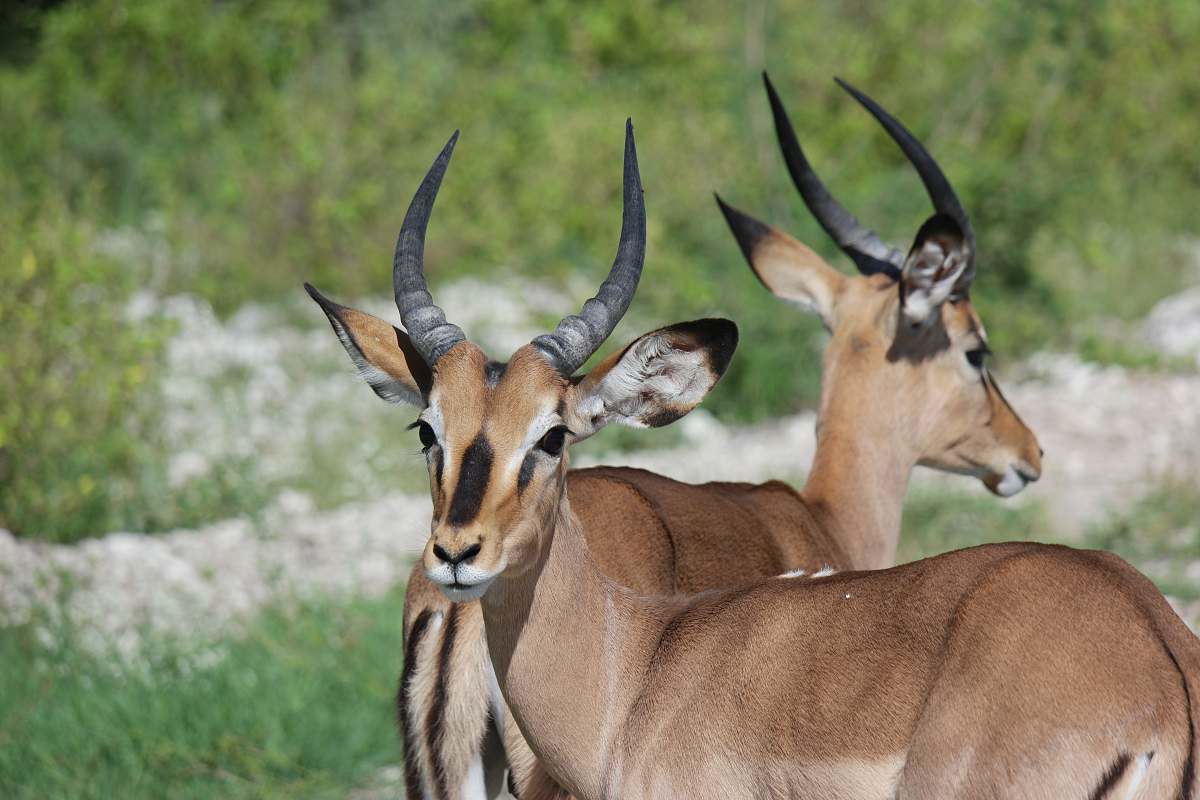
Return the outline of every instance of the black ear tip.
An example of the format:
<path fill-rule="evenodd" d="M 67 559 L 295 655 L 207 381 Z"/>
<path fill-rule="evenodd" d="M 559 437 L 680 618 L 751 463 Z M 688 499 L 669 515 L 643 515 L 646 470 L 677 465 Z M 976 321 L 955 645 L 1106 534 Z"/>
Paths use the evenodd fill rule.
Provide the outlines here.
<path fill-rule="evenodd" d="M 719 332 L 719 337 L 724 341 L 728 343 L 731 348 L 736 348 L 739 341 L 739 330 L 737 325 L 734 321 L 723 318 L 717 318 L 716 321 Z"/>
<path fill-rule="evenodd" d="M 733 321 L 723 318 L 707 318 L 695 321 L 692 325 L 697 329 L 708 352 L 710 365 L 714 373 L 718 378 L 725 373 L 737 347 L 739 339 L 738 327 Z"/>
<path fill-rule="evenodd" d="M 933 236 L 947 236 L 959 241 L 965 240 L 965 234 L 959 222 L 951 215 L 939 212 L 928 218 L 922 225 L 917 234 L 916 242 L 920 243 Z"/>
<path fill-rule="evenodd" d="M 770 235 L 771 229 L 764 223 L 725 203 L 719 195 L 714 195 L 727 223 L 747 261 L 752 261 L 752 254 L 755 247 L 760 241 Z"/>
<path fill-rule="evenodd" d="M 309 296 L 325 311 L 327 315 L 335 313 L 341 306 L 326 297 L 310 283 L 305 282 L 304 287 Z"/>

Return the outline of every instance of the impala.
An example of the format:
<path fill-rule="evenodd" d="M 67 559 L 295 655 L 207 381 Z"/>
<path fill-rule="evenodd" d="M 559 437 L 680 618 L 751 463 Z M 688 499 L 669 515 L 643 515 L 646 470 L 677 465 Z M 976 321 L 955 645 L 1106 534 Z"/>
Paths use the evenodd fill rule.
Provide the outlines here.
<path fill-rule="evenodd" d="M 569 472 L 568 493 L 594 555 L 605 573 L 643 593 L 692 592 L 791 570 L 871 568 L 892 564 L 899 531 L 901 502 L 914 463 L 962 471 L 964 463 L 994 491 L 1009 495 L 1037 476 L 1041 457 L 1034 437 L 1009 408 L 990 379 L 981 393 L 975 374 L 963 379 L 959 364 L 982 355 L 981 340 L 956 342 L 943 359 L 893 361 L 882 342 L 870 352 L 862 351 L 861 324 L 880 316 L 891 299 L 877 292 L 870 276 L 880 271 L 856 258 L 864 277 L 827 276 L 832 288 L 848 292 L 826 356 L 826 379 L 817 456 L 802 496 L 778 481 L 758 486 L 722 483 L 693 486 L 638 470 L 602 468 Z M 492 677 L 477 603 L 454 607 L 418 567 L 410 578 L 405 617 L 407 659 L 399 696 L 410 797 L 478 797 L 493 793 L 506 751 L 515 779 L 512 788 L 524 796 L 543 782 L 517 728 L 510 723 Z M 768 84 L 784 154 L 806 200 L 812 195 L 804 188 L 817 180 L 803 159 L 781 105 Z M 824 223 L 829 207 L 810 200 L 810 207 Z M 872 477 L 871 481 L 842 482 L 848 471 Z M 495 732 L 504 736 L 503 748 L 493 739 L 485 754 L 484 741 Z M 876 399 L 881 391 L 892 399 L 882 414 Z M 963 308 L 969 325 L 981 326 L 967 303 Z M 375 321 L 385 336 L 394 336 L 390 325 Z M 939 178 L 926 180 L 933 195 Z M 793 300 L 785 286 L 776 293 Z"/>
<path fill-rule="evenodd" d="M 580 798 L 623 797 L 1191 797 L 1194 791 L 1200 645 L 1149 581 L 1114 555 L 1027 543 L 981 546 L 885 570 L 766 580 L 689 597 L 639 594 L 602 574 L 566 495 L 567 447 L 613 420 L 650 426 L 671 421 L 695 406 L 716 381 L 733 335 L 727 323 L 701 320 L 648 333 L 579 379 L 572 374 L 604 340 L 630 301 L 645 246 L 642 209 L 631 138 L 626 141 L 625 223 L 613 271 L 584 311 L 516 351 L 506 365 L 492 362 L 432 303 L 419 267 L 425 224 L 453 139 L 422 184 L 402 232 L 395 272 L 396 294 L 409 337 L 322 300 L 339 336 L 377 390 L 417 404 L 431 480 L 432 530 L 422 558 L 426 575 L 454 601 L 479 598 L 496 684 L 530 747 L 555 781 Z M 874 321 L 878 329 L 892 332 L 896 360 L 936 358 L 956 337 L 975 335 L 950 325 L 954 288 L 972 264 L 971 235 L 961 219 L 943 209 L 923 226 L 903 263 L 893 312 Z M 770 273 L 761 258 L 776 261 L 781 234 L 738 213 L 735 231 L 757 269 Z M 806 278 L 797 290 L 837 324 L 837 295 L 824 298 Z M 425 619 L 426 629 L 454 624 L 449 616 Z M 801 272 L 817 262 L 805 252 Z"/>
<path fill-rule="evenodd" d="M 607 578 L 594 559 L 566 491 L 568 446 L 614 419 L 645 426 L 672 421 L 698 403 L 719 376 L 732 346 L 732 329 L 720 320 L 687 323 L 648 333 L 577 380 L 572 374 L 606 338 L 632 298 L 644 250 L 644 214 L 630 135 L 626 149 L 625 211 L 621 244 L 610 276 L 580 314 L 518 350 L 506 365 L 490 362 L 432 302 L 420 270 L 425 223 L 454 140 L 448 144 L 418 192 L 402 230 L 395 269 L 396 296 L 409 336 L 317 296 L 347 349 L 378 392 L 422 407 L 418 424 L 429 467 L 434 518 L 423 558 L 426 576 L 453 600 L 479 599 L 496 685 L 532 749 L 554 780 L 579 797 L 1190 797 L 1194 791 L 1200 645 L 1145 578 L 1113 555 L 1032 544 L 982 546 L 887 570 L 761 581 L 689 597 L 639 594 Z M 965 217 L 934 192 L 939 213 L 923 226 L 902 265 L 891 313 L 875 319 L 875 329 L 890 332 L 895 360 L 936 358 L 954 342 L 981 333 L 955 327 L 950 310 L 966 301 L 957 290 L 975 255 Z M 777 275 L 789 250 L 800 276 L 790 288 L 838 328 L 839 295 L 820 288 L 832 269 L 770 228 L 730 209 L 739 242 L 761 276 Z M 454 612 L 423 618 L 424 631 L 454 624 Z"/>

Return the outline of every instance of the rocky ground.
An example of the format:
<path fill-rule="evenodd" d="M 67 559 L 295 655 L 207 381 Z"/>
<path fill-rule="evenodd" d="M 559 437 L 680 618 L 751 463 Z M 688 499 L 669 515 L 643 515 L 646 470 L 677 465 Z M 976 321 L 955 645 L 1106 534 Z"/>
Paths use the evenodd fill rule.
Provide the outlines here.
<path fill-rule="evenodd" d="M 350 503 L 330 511 L 315 511 L 310 495 L 285 490 L 257 521 L 234 519 L 197 529 L 152 535 L 117 533 L 65 547 L 16 537 L 0 529 L 0 624 L 47 617 L 49 632 L 61 616 L 93 646 L 134 654 L 146 635 L 224 634 L 253 611 L 283 598 L 310 595 L 375 595 L 403 580 L 428 531 L 428 494 L 387 492 L 382 483 L 376 499 Z M 1037 433 L 1046 451 L 1044 478 L 1014 502 L 1042 502 L 1056 530 L 1076 533 L 1113 510 L 1127 507 L 1167 477 L 1193 480 L 1200 462 L 1200 372 L 1138 372 L 1083 363 L 1069 355 L 1040 355 L 1025 363 L 1006 387 L 1009 399 Z M 293 388 L 315 378 L 312 363 L 330 355 L 330 343 L 324 330 L 272 339 L 263 332 L 276 324 L 267 315 L 246 313 L 222 325 L 194 303 L 178 303 L 174 312 L 192 326 L 190 339 L 177 348 L 176 418 L 181 442 L 176 470 L 193 472 L 220 455 L 222 436 L 273 464 L 288 465 L 312 439 L 303 429 L 319 424 L 329 427 L 329 402 L 361 403 L 374 414 L 374 398 L 342 367 L 318 379 L 333 400 Z M 605 455 L 602 461 L 640 466 L 690 481 L 802 478 L 814 448 L 814 415 L 801 414 L 750 427 L 728 427 L 700 410 L 681 421 L 682 443 L 669 449 Z M 233 408 L 206 406 L 197 399 L 211 393 L 192 365 L 205 364 L 210 371 L 233 362 L 251 370 Z M 920 471 L 917 482 L 945 481 L 964 491 L 983 491 L 972 481 Z M 186 447 L 187 432 L 214 418 L 207 434 Z M 288 426 L 254 421 L 263 415 L 295 419 Z M 596 463 L 584 444 L 575 464 Z M 499 301 L 500 316 L 520 314 Z M 331 438 L 344 442 L 343 429 L 334 426 Z M 304 365 L 299 373 L 288 372 L 289 361 Z M 1200 621 L 1200 607 L 1184 611 Z M 284 466 L 269 468 L 286 476 Z"/>

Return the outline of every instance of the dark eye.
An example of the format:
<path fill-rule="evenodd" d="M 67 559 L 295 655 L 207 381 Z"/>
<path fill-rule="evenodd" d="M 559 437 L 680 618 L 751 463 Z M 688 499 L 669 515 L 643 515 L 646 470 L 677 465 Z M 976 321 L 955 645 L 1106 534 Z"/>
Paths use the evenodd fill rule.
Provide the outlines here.
<path fill-rule="evenodd" d="M 965 354 L 968 361 L 975 369 L 982 369 L 988 352 L 986 348 L 977 348 L 966 352 Z"/>
<path fill-rule="evenodd" d="M 546 453 L 552 456 L 560 456 L 565 443 L 565 438 L 569 431 L 565 426 L 556 426 L 548 431 L 542 438 L 537 446 Z"/>
<path fill-rule="evenodd" d="M 426 451 L 437 443 L 437 438 L 431 426 L 423 420 L 418 420 L 409 427 L 416 428 L 422 445 L 423 451 Z"/>

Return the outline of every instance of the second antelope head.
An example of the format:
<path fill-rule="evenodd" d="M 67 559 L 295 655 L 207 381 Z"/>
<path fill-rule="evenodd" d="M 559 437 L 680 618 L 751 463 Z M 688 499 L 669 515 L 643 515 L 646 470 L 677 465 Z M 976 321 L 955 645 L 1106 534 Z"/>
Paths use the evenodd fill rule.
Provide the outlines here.
<path fill-rule="evenodd" d="M 919 141 L 902 125 L 867 96 L 842 81 L 837 81 L 880 122 L 917 170 L 937 212 L 921 226 L 907 254 L 882 242 L 829 193 L 809 164 L 776 91 L 764 74 L 778 138 L 790 174 L 810 212 L 857 266 L 861 276 L 845 276 L 796 239 L 717 200 L 754 273 L 771 292 L 816 313 L 833 336 L 826 351 L 820 417 L 821 435 L 862 441 L 850 431 L 876 425 L 880 440 L 902 446 L 914 463 L 979 477 L 994 494 L 1012 496 L 1040 476 L 1042 453 L 1035 436 L 1005 400 L 985 361 L 990 351 L 982 322 L 968 296 L 975 273 L 975 234 L 966 213 L 945 175 Z"/>
<path fill-rule="evenodd" d="M 645 334 L 580 377 L 574 374 L 607 338 L 630 305 L 642 271 L 646 239 L 645 211 L 631 123 L 627 123 L 624 162 L 624 206 L 620 242 L 609 276 L 577 315 L 565 317 L 552 333 L 538 336 L 515 352 L 506 363 L 491 360 L 434 304 L 423 275 L 423 246 L 430 213 L 458 135 L 453 135 L 426 175 L 405 216 L 392 266 L 395 297 L 406 333 L 371 315 L 334 303 L 306 285 L 364 378 L 385 401 L 415 405 L 422 410 L 415 427 L 428 465 L 433 506 L 431 534 L 422 557 L 426 573 L 454 601 L 479 598 L 502 571 L 526 569 L 553 524 L 565 487 L 567 447 L 614 421 L 637 427 L 665 426 L 693 409 L 722 375 L 737 344 L 737 328 L 728 320 L 708 319 L 674 325 Z"/>

